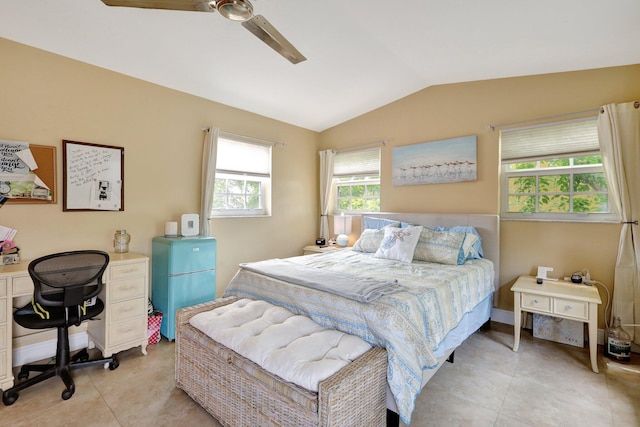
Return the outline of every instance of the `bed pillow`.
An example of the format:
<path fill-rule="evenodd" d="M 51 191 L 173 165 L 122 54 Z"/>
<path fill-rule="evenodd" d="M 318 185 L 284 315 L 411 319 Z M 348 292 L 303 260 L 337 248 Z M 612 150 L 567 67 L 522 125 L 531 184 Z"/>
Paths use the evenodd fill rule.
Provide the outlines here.
<path fill-rule="evenodd" d="M 482 239 L 478 231 L 472 226 L 451 226 L 449 227 L 436 227 L 433 229 L 440 231 L 448 231 L 448 230 L 467 233 L 467 235 L 471 234 L 476 236 L 478 238 L 472 243 L 472 248 L 467 257 L 467 259 L 478 259 L 483 258 L 482 243 Z"/>
<path fill-rule="evenodd" d="M 423 228 L 422 226 L 415 226 L 406 228 L 392 227 L 384 227 L 384 237 L 381 242 L 379 247 L 373 257 L 379 258 L 395 260 L 408 263 L 412 262 L 414 256 L 414 252 Z"/>
<path fill-rule="evenodd" d="M 426 227 L 420 232 L 420 237 L 415 249 L 414 256 L 414 260 L 444 264 L 457 265 L 464 263 L 467 255 L 464 249 L 464 244 L 467 233 L 447 230 L 440 231 Z"/>
<path fill-rule="evenodd" d="M 381 242 L 384 237 L 384 229 L 364 229 L 362 233 L 358 239 L 355 243 L 352 249 L 356 251 L 368 253 L 372 253 L 376 252 L 379 247 Z"/>
<path fill-rule="evenodd" d="M 363 226 L 364 229 L 373 229 L 377 230 L 382 228 L 386 226 L 398 226 L 400 222 L 384 218 L 364 217 L 363 220 L 364 225 Z"/>

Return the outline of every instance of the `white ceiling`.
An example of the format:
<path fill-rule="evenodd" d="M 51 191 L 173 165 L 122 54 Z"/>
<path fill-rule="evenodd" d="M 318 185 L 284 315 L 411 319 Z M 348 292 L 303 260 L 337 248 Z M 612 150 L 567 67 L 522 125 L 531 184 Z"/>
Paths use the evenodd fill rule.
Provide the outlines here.
<path fill-rule="evenodd" d="M 0 0 L 0 36 L 18 42 L 315 131 L 321 131 L 432 85 L 506 77 L 578 70 L 640 63 L 640 0 L 407 0 L 403 1 L 375 0 L 254 0 L 254 11 L 268 19 L 308 60 L 296 65 L 291 64 L 237 23 L 226 20 L 216 13 L 149 10 L 108 7 L 99 0 Z"/>

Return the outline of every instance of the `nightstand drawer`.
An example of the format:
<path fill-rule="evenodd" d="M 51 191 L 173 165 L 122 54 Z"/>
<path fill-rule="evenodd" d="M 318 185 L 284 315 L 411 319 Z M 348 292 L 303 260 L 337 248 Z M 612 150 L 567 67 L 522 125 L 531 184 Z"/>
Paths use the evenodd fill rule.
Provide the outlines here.
<path fill-rule="evenodd" d="M 533 309 L 538 311 L 547 312 L 551 313 L 551 297 L 531 294 L 525 294 L 527 293 L 521 295 L 521 305 L 522 309 Z"/>
<path fill-rule="evenodd" d="M 584 302 L 567 299 L 559 298 L 555 298 L 554 303 L 554 308 L 553 313 L 567 316 L 582 320 L 588 320 L 588 303 Z"/>

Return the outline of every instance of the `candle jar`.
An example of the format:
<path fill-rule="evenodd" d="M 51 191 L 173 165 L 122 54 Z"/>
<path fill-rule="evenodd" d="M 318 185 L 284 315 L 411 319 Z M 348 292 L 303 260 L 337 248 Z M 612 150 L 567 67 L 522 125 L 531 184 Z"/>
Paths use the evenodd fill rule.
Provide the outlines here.
<path fill-rule="evenodd" d="M 123 253 L 128 252 L 129 248 L 128 246 L 130 241 L 130 235 L 124 230 L 117 230 L 114 236 L 114 252 L 119 253 Z"/>

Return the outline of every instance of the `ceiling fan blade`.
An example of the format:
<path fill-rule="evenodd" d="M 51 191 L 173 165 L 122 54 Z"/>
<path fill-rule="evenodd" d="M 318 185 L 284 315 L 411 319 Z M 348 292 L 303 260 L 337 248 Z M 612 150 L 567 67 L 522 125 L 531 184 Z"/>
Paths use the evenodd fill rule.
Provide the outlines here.
<path fill-rule="evenodd" d="M 269 46 L 292 63 L 296 64 L 307 59 L 280 33 L 261 15 L 257 15 L 246 21 L 242 22 L 242 26 L 244 27 Z"/>
<path fill-rule="evenodd" d="M 190 11 L 211 12 L 215 12 L 215 7 L 210 6 L 210 0 L 102 0 L 105 5 L 112 6 L 117 6 L 156 9 L 179 10 Z"/>

